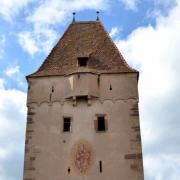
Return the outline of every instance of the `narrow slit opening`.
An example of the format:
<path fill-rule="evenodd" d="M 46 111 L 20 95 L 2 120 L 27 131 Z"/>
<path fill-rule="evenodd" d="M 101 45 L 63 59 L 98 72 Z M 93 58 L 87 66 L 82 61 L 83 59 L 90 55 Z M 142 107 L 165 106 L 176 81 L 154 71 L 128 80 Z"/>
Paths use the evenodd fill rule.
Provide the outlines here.
<path fill-rule="evenodd" d="M 54 86 L 52 86 L 52 92 L 54 92 Z"/>
<path fill-rule="evenodd" d="M 67 172 L 68 170 L 68 174 L 70 174 L 71 170 L 71 168 L 69 166 Z"/>
<path fill-rule="evenodd" d="M 64 132 L 70 132 L 71 128 L 71 118 L 69 117 L 64 117 L 63 131 Z"/>
<path fill-rule="evenodd" d="M 110 87 L 109 90 L 112 90 L 112 85 L 110 83 Z"/>
<path fill-rule="evenodd" d="M 102 172 L 102 161 L 100 159 L 99 164 L 99 170 L 101 174 Z"/>

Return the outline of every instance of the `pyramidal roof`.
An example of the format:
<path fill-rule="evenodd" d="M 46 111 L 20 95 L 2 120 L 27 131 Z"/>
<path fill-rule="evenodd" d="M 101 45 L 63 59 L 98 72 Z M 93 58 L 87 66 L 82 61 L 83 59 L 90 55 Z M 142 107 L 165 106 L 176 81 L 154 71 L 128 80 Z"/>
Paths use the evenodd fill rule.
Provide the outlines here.
<path fill-rule="evenodd" d="M 47 76 L 62 75 L 68 74 L 79 71 L 78 60 L 79 57 L 88 57 L 87 67 L 85 68 L 88 72 L 105 73 L 120 73 L 137 72 L 137 71 L 128 66 L 128 65 L 109 35 L 105 29 L 100 21 L 88 21 L 84 22 L 72 22 L 67 29 L 50 53 L 38 70 L 34 73 L 26 77 Z"/>

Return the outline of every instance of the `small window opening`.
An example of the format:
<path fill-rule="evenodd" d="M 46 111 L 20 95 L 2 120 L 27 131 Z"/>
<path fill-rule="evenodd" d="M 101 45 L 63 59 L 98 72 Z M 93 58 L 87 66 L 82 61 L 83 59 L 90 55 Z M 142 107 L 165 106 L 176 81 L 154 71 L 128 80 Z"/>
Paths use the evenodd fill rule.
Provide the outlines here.
<path fill-rule="evenodd" d="M 76 100 L 77 98 L 77 101 L 87 101 L 88 99 L 88 97 L 86 96 L 77 96 Z"/>
<path fill-rule="evenodd" d="M 71 126 L 71 118 L 69 117 L 64 117 L 64 121 L 63 130 L 65 132 L 70 132 Z"/>
<path fill-rule="evenodd" d="M 52 86 L 52 92 L 54 92 L 54 86 Z"/>
<path fill-rule="evenodd" d="M 99 170 L 101 174 L 102 172 L 102 161 L 99 161 Z"/>
<path fill-rule="evenodd" d="M 98 118 L 98 122 L 97 126 L 98 124 L 97 129 L 99 131 L 105 131 L 106 130 L 105 125 L 105 120 L 104 116 L 99 116 Z"/>
<path fill-rule="evenodd" d="M 87 66 L 88 58 L 89 57 L 78 57 L 78 63 L 79 67 L 86 67 Z"/>
<path fill-rule="evenodd" d="M 109 90 L 112 90 L 112 85 L 110 83 L 110 87 Z"/>
<path fill-rule="evenodd" d="M 98 75 L 97 82 L 99 86 L 100 83 L 100 77 Z"/>
<path fill-rule="evenodd" d="M 67 170 L 68 172 L 69 175 L 71 171 L 71 168 L 69 166 Z"/>

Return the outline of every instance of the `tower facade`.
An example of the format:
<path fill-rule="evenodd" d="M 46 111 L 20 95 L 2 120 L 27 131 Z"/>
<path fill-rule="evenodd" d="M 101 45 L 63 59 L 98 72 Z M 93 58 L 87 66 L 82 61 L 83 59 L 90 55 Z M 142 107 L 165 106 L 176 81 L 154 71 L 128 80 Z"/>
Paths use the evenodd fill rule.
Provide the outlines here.
<path fill-rule="evenodd" d="M 87 22 L 72 22 L 56 45 L 52 50 L 39 69 L 31 75 L 27 76 L 28 86 L 27 108 L 28 106 L 26 137 L 24 170 L 24 180 L 78 180 L 82 179 L 91 180 L 143 180 L 143 168 L 138 103 L 138 71 L 129 67 L 99 20 Z"/>

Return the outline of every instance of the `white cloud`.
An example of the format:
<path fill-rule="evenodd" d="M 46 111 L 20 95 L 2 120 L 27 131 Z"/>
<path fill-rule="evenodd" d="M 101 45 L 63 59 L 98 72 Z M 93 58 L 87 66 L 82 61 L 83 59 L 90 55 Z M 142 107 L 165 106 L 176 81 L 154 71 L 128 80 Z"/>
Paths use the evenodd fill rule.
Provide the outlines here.
<path fill-rule="evenodd" d="M 137 6 L 139 2 L 139 0 L 119 0 L 120 2 L 124 4 L 125 8 L 131 10 L 137 10 Z"/>
<path fill-rule="evenodd" d="M 64 24 L 67 19 L 71 17 L 72 19 L 72 12 L 74 11 L 78 12 L 79 11 L 91 9 L 98 10 L 96 9 L 102 10 L 107 9 L 109 4 L 109 0 L 89 0 L 87 4 L 87 0 L 71 0 L 67 1 L 65 0 L 58 1 L 60 0 L 54 0 L 50 1 L 46 0 L 44 2 L 39 4 L 32 13 L 26 18 L 27 22 L 31 23 L 33 27 L 31 31 L 26 31 L 19 33 L 18 37 L 19 39 L 20 44 L 24 50 L 28 52 L 31 56 L 39 52 L 44 52 L 48 53 L 52 47 L 54 43 L 57 38 L 57 34 L 55 30 L 58 24 Z"/>
<path fill-rule="evenodd" d="M 26 51 L 31 55 L 33 55 L 38 52 L 39 52 L 39 48 L 37 46 L 36 41 L 32 35 L 31 33 L 26 31 L 27 32 L 22 32 L 18 34 L 18 40 L 22 48 Z"/>
<path fill-rule="evenodd" d="M 113 27 L 111 30 L 110 34 L 111 38 L 115 38 L 119 35 L 120 31 L 121 30 L 117 27 Z"/>
<path fill-rule="evenodd" d="M 167 17 L 158 16 L 156 20 L 156 26 L 154 27 L 150 25 L 146 27 L 139 27 L 130 34 L 127 39 L 118 41 L 117 45 L 131 65 L 140 70 L 139 88 L 140 100 L 140 113 L 142 132 L 142 139 L 145 158 L 145 174 L 147 180 L 178 180 L 180 176 L 178 168 L 180 160 L 179 159 L 180 139 L 179 128 L 180 130 L 179 118 L 180 114 L 179 109 L 180 98 L 179 94 L 180 88 L 180 63 L 179 59 L 180 57 L 179 53 L 180 45 L 180 25 L 179 21 L 180 17 L 180 0 L 177 1 L 177 6 L 172 9 Z M 165 159 L 166 156 L 169 159 Z"/>
<path fill-rule="evenodd" d="M 0 88 L 0 163 L 0 179 L 3 180 L 17 180 L 22 179 L 23 161 L 24 141 L 25 143 L 24 137 L 25 139 L 25 125 L 26 103 L 25 105 L 26 99 L 26 94 L 23 92 L 13 89 L 5 89 L 3 85 Z M 4 82 L 3 78 L 0 82 Z"/>
<path fill-rule="evenodd" d="M 5 149 L 1 148 L 3 149 L 0 149 L 0 159 L 5 159 L 7 157 L 8 153 Z"/>
<path fill-rule="evenodd" d="M 72 16 L 72 12 L 75 11 L 77 11 L 91 9 L 97 10 L 98 9 L 103 10 L 107 8 L 108 6 L 109 1 L 107 0 L 89 0 L 87 4 L 87 1 L 85 0 L 71 0 L 67 1 L 65 0 L 61 0 L 61 2 L 58 1 L 60 0 L 54 0 L 50 1 L 46 0 L 45 2 L 35 9 L 34 13 L 27 18 L 30 21 L 36 24 L 41 27 L 45 25 L 45 26 L 59 23 L 63 23 L 67 18 Z"/>
<path fill-rule="evenodd" d="M 16 82 L 18 86 L 22 88 L 23 86 L 23 88 L 26 87 L 24 79 L 24 75 L 21 73 L 19 65 L 12 65 L 8 67 L 7 67 L 4 72 L 7 77 Z"/>
<path fill-rule="evenodd" d="M 178 154 L 166 155 L 168 154 L 157 154 L 159 155 L 149 156 L 149 155 L 145 157 L 144 162 L 144 166 L 148 168 L 145 169 L 152 175 L 147 177 L 147 180 L 179 180 L 179 176 L 180 160 L 180 155 Z M 151 165 L 151 169 L 150 167 Z"/>
<path fill-rule="evenodd" d="M 25 6 L 27 6 L 28 3 L 32 1 L 33 0 L 1 0 L 0 3 L 0 15 L 5 19 L 9 21 L 11 21 L 13 17 L 19 13 L 21 9 L 22 10 Z"/>
<path fill-rule="evenodd" d="M 156 7 L 158 6 L 162 6 L 167 8 L 173 6 L 171 5 L 175 5 L 177 1 L 175 0 L 153 0 L 154 3 Z"/>
<path fill-rule="evenodd" d="M 17 65 L 16 66 L 10 67 L 9 68 L 5 70 L 5 74 L 10 77 L 12 77 L 17 74 L 19 74 L 20 70 L 19 71 L 20 67 Z"/>
<path fill-rule="evenodd" d="M 26 31 L 22 32 L 18 34 L 18 39 L 19 43 L 24 50 L 25 51 L 31 55 L 33 56 L 34 55 L 37 53 L 42 52 L 48 53 L 52 47 L 52 46 L 55 41 L 57 37 L 57 36 L 56 32 L 52 29 L 44 28 L 35 28 L 32 32 Z"/>
<path fill-rule="evenodd" d="M 179 64 L 178 59 L 179 59 L 178 50 L 180 47 L 180 34 L 179 36 L 180 25 L 178 21 L 180 17 L 179 10 L 179 6 L 177 6 L 170 14 L 168 18 L 160 17 L 157 20 L 157 25 L 155 28 L 150 25 L 147 27 L 140 27 L 132 32 L 132 33 L 127 40 L 121 41 L 118 42 L 118 45 L 133 66 L 140 65 L 142 70 L 147 70 L 142 72 L 143 76 L 142 77 L 146 79 L 141 79 L 142 83 L 140 84 L 146 85 L 146 87 L 151 87 L 143 93 L 145 96 L 150 95 L 154 95 L 159 96 L 160 94 L 169 92 L 170 90 L 176 82 L 176 74 L 173 68 L 177 69 L 175 63 Z"/>

